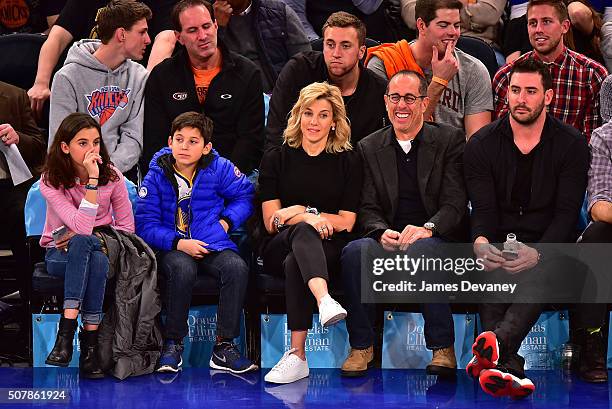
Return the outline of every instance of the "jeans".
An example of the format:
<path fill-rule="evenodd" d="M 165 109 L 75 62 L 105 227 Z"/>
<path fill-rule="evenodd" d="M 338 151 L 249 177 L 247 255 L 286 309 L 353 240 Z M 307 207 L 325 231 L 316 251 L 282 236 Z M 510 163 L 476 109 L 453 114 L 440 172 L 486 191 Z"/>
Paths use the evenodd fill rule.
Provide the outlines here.
<path fill-rule="evenodd" d="M 70 239 L 67 252 L 53 248 L 49 248 L 46 253 L 45 258 L 47 272 L 51 275 L 64 278 L 64 309 L 80 309 L 83 323 L 100 324 L 102 317 L 102 309 L 109 263 L 108 257 L 102 252 L 100 240 L 95 235 L 75 235 Z"/>
<path fill-rule="evenodd" d="M 214 276 L 220 282 L 220 292 L 217 316 L 217 336 L 226 339 L 232 339 L 240 335 L 240 319 L 248 282 L 249 269 L 244 260 L 236 253 L 231 250 L 226 250 L 205 255 L 203 259 L 197 260 L 179 250 L 161 252 L 158 257 L 159 281 L 166 313 L 166 318 L 164 328 L 164 338 L 180 341 L 188 334 L 187 319 L 194 285 L 198 274 L 208 274 Z"/>
<path fill-rule="evenodd" d="M 378 242 L 370 238 L 362 238 L 348 244 L 343 250 L 341 258 L 343 283 L 345 294 L 347 313 L 346 323 L 351 347 L 358 349 L 364 349 L 374 344 L 374 336 L 372 325 L 374 320 L 375 306 L 370 304 L 361 304 L 361 258 L 362 251 L 366 251 L 370 248 L 382 248 Z M 421 304 L 421 310 L 425 321 L 424 332 L 427 349 L 433 349 L 445 348 L 454 345 L 454 325 L 450 305 L 446 303 Z M 434 237 L 419 240 L 410 246 L 406 251 L 407 256 L 416 257 L 422 254 L 431 256 L 435 254 L 435 247 L 444 242 L 441 238 Z"/>
<path fill-rule="evenodd" d="M 604 326 L 607 319 L 608 313 L 607 304 L 582 303 L 584 304 L 576 304 L 569 309 L 570 317 L 570 334 L 579 329 L 597 328 Z M 582 234 L 578 243 L 612 243 L 612 224 L 598 221 L 590 224 Z"/>

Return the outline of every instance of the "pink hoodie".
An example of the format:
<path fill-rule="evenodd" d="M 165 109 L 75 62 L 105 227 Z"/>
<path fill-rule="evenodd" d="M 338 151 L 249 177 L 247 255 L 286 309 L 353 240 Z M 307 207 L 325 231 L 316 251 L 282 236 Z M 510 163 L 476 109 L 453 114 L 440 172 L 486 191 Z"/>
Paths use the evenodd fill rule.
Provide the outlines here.
<path fill-rule="evenodd" d="M 55 247 L 51 232 L 64 224 L 69 230 L 82 235 L 91 235 L 95 226 L 111 225 L 117 229 L 133 233 L 135 229 L 133 213 L 123 175 L 115 168 L 120 180 L 98 187 L 98 204 L 88 203 L 84 198 L 86 191 L 85 187 L 78 183 L 68 190 L 62 187 L 56 189 L 44 183 L 44 174 L 41 180 L 40 190 L 47 203 L 45 226 L 40 242 L 41 247 Z"/>

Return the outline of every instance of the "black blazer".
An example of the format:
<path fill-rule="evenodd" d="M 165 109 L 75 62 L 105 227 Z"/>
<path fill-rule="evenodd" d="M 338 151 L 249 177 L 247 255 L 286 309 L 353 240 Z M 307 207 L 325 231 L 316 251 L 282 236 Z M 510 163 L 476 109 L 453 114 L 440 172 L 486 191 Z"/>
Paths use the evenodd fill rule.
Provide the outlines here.
<path fill-rule="evenodd" d="M 449 126 L 425 122 L 420 136 L 417 163 L 418 184 L 422 202 L 429 217 L 429 221 L 435 224 L 438 235 L 452 241 L 464 241 L 468 240 L 467 207 L 467 195 L 463 175 L 463 153 L 465 145 L 464 131 Z M 396 152 L 393 144 L 395 136 L 392 126 L 388 126 L 369 135 L 357 144 L 364 164 L 364 180 L 361 205 L 358 215 L 358 225 L 366 236 L 378 238 L 383 231 L 391 227 L 397 210 L 399 185 Z"/>

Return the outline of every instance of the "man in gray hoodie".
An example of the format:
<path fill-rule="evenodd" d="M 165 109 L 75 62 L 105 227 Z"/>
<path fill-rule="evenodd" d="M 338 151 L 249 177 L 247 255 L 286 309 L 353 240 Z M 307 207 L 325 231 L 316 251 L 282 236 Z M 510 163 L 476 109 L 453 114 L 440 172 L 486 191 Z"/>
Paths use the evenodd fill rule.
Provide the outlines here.
<path fill-rule="evenodd" d="M 131 60 L 141 60 L 150 41 L 147 22 L 152 16 L 150 9 L 142 3 L 131 0 L 112 0 L 106 7 L 100 10 L 97 19 L 99 40 L 80 40 L 70 48 L 64 67 L 56 73 L 52 84 L 49 129 L 49 146 L 51 146 L 58 126 L 67 115 L 74 112 L 85 112 L 98 120 L 102 130 L 102 138 L 114 165 L 131 179 L 136 181 L 136 165 L 142 152 L 143 140 L 143 95 L 147 74 L 146 68 Z"/>

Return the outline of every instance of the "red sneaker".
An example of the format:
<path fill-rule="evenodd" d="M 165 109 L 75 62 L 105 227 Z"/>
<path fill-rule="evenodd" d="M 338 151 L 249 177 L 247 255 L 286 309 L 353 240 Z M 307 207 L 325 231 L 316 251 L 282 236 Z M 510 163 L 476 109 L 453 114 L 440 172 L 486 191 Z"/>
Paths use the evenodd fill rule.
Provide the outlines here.
<path fill-rule="evenodd" d="M 482 333 L 476 338 L 472 348 L 473 353 L 477 359 L 480 366 L 485 369 L 495 368 L 498 363 L 500 353 L 499 348 L 499 343 L 495 333 L 491 331 L 487 331 Z"/>
<path fill-rule="evenodd" d="M 485 369 L 480 373 L 479 382 L 482 389 L 487 393 L 495 397 L 509 396 L 513 399 L 519 399 L 527 397 L 535 391 L 535 386 L 531 380 L 527 378 L 520 378 L 510 373 L 505 369 L 501 367 L 494 369 Z"/>
<path fill-rule="evenodd" d="M 473 357 L 467 365 L 466 367 L 466 371 L 468 375 L 474 379 L 478 379 L 480 375 L 481 372 L 486 369 L 491 369 L 495 367 L 496 366 L 486 366 L 484 365 L 479 361 L 477 356 L 473 356 Z"/>

